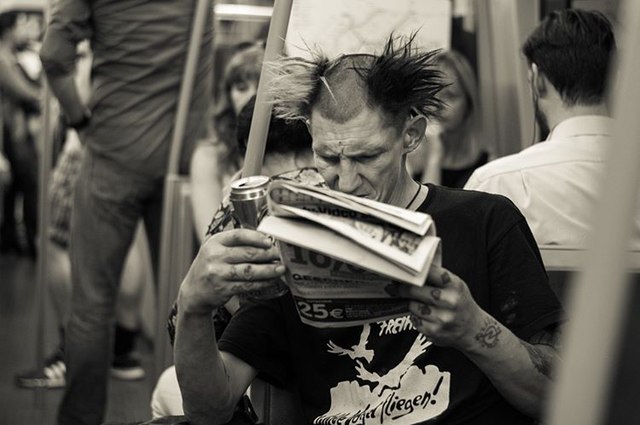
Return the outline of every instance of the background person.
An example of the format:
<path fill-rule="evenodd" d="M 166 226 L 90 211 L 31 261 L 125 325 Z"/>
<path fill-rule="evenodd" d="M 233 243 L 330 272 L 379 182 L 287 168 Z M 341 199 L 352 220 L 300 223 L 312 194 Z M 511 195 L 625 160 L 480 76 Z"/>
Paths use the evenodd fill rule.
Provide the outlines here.
<path fill-rule="evenodd" d="M 15 380 L 17 385 L 24 388 L 44 387 L 49 388 L 60 388 L 65 386 L 66 378 L 64 327 L 68 320 L 71 298 L 71 268 L 69 256 L 70 220 L 72 209 L 72 195 L 84 155 L 84 149 L 75 130 L 67 129 L 61 116 L 55 134 L 62 142 L 54 141 L 54 145 L 61 145 L 62 149 L 52 173 L 49 187 L 50 209 L 50 222 L 47 229 L 49 240 L 47 247 L 49 258 L 47 262 L 47 282 L 56 320 L 60 329 L 55 351 L 45 359 L 43 370 L 33 370 L 18 374 Z M 111 375 L 119 379 L 134 380 L 143 378 L 146 374 L 138 359 L 133 355 L 136 338 L 139 332 L 139 311 L 143 286 L 147 276 L 144 259 L 146 253 L 143 249 L 141 232 L 137 232 L 133 243 L 125 260 L 117 304 L 113 359 L 111 366 Z M 77 48 L 76 83 L 81 101 L 87 102 L 90 95 L 91 80 L 90 76 L 92 59 L 88 43 L 80 43 Z"/>
<path fill-rule="evenodd" d="M 54 351 L 45 360 L 43 369 L 24 372 L 17 375 L 15 379 L 17 385 L 24 388 L 61 388 L 65 386 L 66 378 L 64 327 L 68 320 L 71 298 L 71 268 L 69 256 L 69 230 L 72 202 L 72 195 L 84 153 L 83 148 L 74 130 L 69 130 L 61 153 L 52 174 L 49 195 L 51 199 L 50 210 L 49 242 L 47 248 L 49 254 L 47 277 L 48 287 L 54 309 L 55 319 L 60 329 L 58 342 Z M 112 376 L 118 379 L 129 380 L 143 379 L 145 372 L 138 359 L 134 356 L 135 344 L 140 328 L 139 314 L 140 304 L 144 282 L 147 277 L 144 260 L 146 253 L 143 249 L 142 233 L 138 231 L 126 258 L 120 285 L 116 313 L 116 323 L 113 354 L 110 371 Z"/>
<path fill-rule="evenodd" d="M 606 84 L 612 56 L 616 50 L 615 38 L 609 21 L 602 13 L 575 9 L 554 12 L 547 16 L 528 38 L 522 48 L 528 64 L 531 93 L 535 106 L 537 123 L 548 137 L 544 141 L 515 154 L 498 159 L 476 170 L 464 188 L 501 194 L 511 199 L 526 217 L 538 244 L 584 247 L 592 225 L 592 212 L 601 192 L 608 151 L 613 140 L 614 120 L 610 118 L 605 98 Z M 640 215 L 635 220 L 634 244 L 640 247 Z"/>
<path fill-rule="evenodd" d="M 477 83 L 472 67 L 464 56 L 455 50 L 442 51 L 438 56 L 438 62 L 446 77 L 447 86 L 443 89 L 440 96 L 445 105 L 436 121 L 427 127 L 427 142 L 409 156 L 409 163 L 414 175 L 421 181 L 437 183 L 448 187 L 461 188 L 475 169 L 487 162 L 488 155 L 481 132 Z M 439 177 L 432 176 L 439 172 Z"/>
<path fill-rule="evenodd" d="M 35 258 L 38 211 L 38 159 L 34 137 L 29 128 L 29 120 L 31 115 L 39 111 L 39 90 L 38 83 L 30 78 L 20 65 L 17 56 L 19 46 L 25 42 L 17 25 L 17 12 L 10 11 L 0 14 L 0 114 L 2 146 L 3 154 L 10 166 L 11 180 L 2 193 L 3 197 L 0 227 L 0 253 L 24 253 L 19 240 L 16 218 L 16 200 L 22 197 L 22 214 L 25 226 L 26 242 L 24 249 L 31 258 Z"/>
<path fill-rule="evenodd" d="M 192 201 L 195 230 L 200 243 L 210 221 L 210 213 L 218 207 L 222 197 L 222 189 L 229 184 L 231 178 L 242 166 L 243 157 L 238 145 L 236 133 L 238 115 L 251 97 L 256 94 L 264 52 L 264 46 L 261 42 L 240 44 L 225 68 L 222 82 L 220 86 L 222 92 L 213 117 L 213 138 L 203 140 L 198 143 L 192 156 L 190 168 L 190 180 L 192 192 Z"/>
<path fill-rule="evenodd" d="M 70 127 L 77 130 L 86 149 L 74 194 L 70 247 L 72 290 L 71 313 L 66 331 L 67 386 L 58 415 L 58 424 L 98 424 L 103 421 L 106 399 L 107 380 L 113 341 L 113 325 L 119 285 L 125 259 L 140 219 L 144 221 L 154 270 L 157 270 L 160 224 L 163 202 L 163 188 L 184 67 L 193 24 L 196 0 L 178 2 L 123 0 L 59 0 L 53 8 L 40 53 L 46 75 Z M 210 54 L 213 34 L 211 16 L 207 15 L 194 81 L 193 93 L 186 124 L 180 171 L 186 172 L 195 141 L 203 137 L 211 95 L 212 58 Z M 76 45 L 83 39 L 90 39 L 93 54 L 91 102 L 87 105 L 81 101 L 74 80 Z"/>

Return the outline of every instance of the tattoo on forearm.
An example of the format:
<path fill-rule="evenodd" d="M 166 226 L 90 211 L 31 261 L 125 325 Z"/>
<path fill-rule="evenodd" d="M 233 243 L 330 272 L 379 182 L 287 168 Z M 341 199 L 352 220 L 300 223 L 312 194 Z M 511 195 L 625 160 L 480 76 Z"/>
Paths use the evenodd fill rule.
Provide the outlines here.
<path fill-rule="evenodd" d="M 524 343 L 522 345 L 526 350 L 530 358 L 532 363 L 538 372 L 546 377 L 551 378 L 552 368 L 552 360 L 549 355 L 541 350 L 530 344 Z"/>
<path fill-rule="evenodd" d="M 498 322 L 493 319 L 489 318 L 485 320 L 485 322 L 479 333 L 475 335 L 475 339 L 479 342 L 482 347 L 489 348 L 493 348 L 498 344 L 499 340 L 499 336 L 502 330 Z"/>

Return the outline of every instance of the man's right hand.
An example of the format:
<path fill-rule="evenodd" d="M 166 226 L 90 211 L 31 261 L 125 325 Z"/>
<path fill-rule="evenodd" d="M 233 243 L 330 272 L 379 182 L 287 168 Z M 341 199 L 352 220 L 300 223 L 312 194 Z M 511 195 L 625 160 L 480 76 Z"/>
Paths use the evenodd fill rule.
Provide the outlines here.
<path fill-rule="evenodd" d="M 271 281 L 284 275 L 285 269 L 280 260 L 279 253 L 271 238 L 264 234 L 254 230 L 244 229 L 236 229 L 218 233 L 204 241 L 181 286 L 178 297 L 179 311 L 191 314 L 208 314 L 224 304 L 233 296 L 273 285 Z"/>

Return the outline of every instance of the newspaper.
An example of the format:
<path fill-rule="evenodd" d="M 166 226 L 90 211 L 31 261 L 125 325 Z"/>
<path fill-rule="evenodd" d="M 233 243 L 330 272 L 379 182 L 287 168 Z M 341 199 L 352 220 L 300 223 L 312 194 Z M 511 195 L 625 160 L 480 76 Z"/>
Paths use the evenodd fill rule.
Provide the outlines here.
<path fill-rule="evenodd" d="M 287 268 L 286 280 L 295 301 L 301 319 L 304 323 L 317 327 L 346 327 L 403 316 L 408 313 L 408 301 L 390 297 L 385 288 L 389 283 L 400 282 L 419 286 L 424 285 L 431 263 L 440 263 L 440 240 L 436 235 L 434 222 L 429 215 L 404 209 L 326 189 L 276 181 L 270 185 L 268 199 L 270 214 L 262 220 L 258 230 L 273 236 L 278 240 L 282 260 Z"/>

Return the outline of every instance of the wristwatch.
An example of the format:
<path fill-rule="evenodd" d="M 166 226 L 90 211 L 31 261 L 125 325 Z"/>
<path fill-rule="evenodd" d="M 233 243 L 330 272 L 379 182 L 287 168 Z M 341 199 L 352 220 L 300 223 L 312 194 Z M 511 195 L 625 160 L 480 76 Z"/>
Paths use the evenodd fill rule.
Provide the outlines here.
<path fill-rule="evenodd" d="M 89 123 L 91 119 L 91 113 L 87 110 L 79 121 L 73 122 L 71 122 L 67 120 L 67 126 L 76 130 L 81 130 L 86 127 Z"/>

